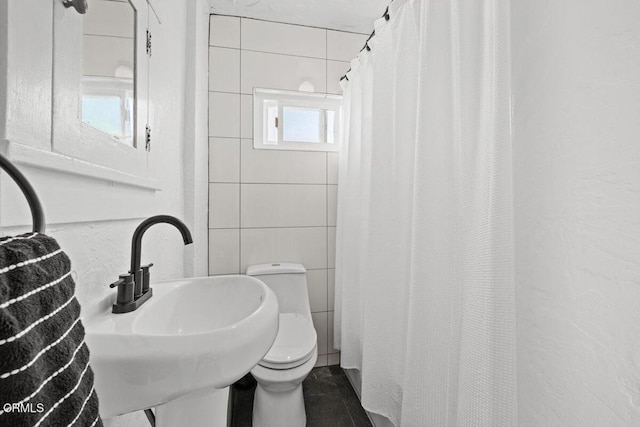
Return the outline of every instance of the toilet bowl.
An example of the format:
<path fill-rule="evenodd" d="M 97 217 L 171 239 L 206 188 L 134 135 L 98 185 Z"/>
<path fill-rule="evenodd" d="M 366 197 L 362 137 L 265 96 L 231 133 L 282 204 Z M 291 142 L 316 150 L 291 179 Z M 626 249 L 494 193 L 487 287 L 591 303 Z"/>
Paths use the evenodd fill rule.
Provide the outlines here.
<path fill-rule="evenodd" d="M 279 329 L 274 343 L 269 351 L 251 372 L 257 382 L 254 399 L 253 416 L 253 427 L 305 427 L 306 419 L 302 388 L 302 382 L 313 368 L 317 360 L 317 335 L 312 322 L 306 279 L 306 269 L 300 264 L 282 263 L 249 266 L 246 274 L 262 281 L 273 290 L 278 299 L 279 311 Z"/>

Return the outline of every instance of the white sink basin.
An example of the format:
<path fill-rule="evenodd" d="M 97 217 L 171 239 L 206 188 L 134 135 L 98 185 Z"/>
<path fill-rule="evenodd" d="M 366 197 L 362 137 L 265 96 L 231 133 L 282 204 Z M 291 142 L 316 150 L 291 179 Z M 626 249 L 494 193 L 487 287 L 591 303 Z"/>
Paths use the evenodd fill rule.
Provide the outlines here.
<path fill-rule="evenodd" d="M 278 326 L 278 309 L 276 296 L 265 284 L 255 278 L 244 276 L 216 276 L 164 282 L 152 284 L 153 297 L 136 311 L 125 314 L 112 314 L 110 309 L 85 320 L 86 340 L 91 352 L 91 365 L 95 374 L 95 383 L 100 401 L 100 413 L 105 418 L 134 411 L 158 406 L 190 393 L 224 388 L 239 379 L 257 364 L 268 351 L 276 337 Z"/>

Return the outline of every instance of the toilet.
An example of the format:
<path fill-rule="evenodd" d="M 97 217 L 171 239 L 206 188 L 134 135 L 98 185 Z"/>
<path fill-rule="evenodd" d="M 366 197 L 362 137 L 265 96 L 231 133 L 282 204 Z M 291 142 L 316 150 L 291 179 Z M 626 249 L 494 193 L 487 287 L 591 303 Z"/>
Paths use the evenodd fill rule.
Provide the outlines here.
<path fill-rule="evenodd" d="M 303 265 L 291 263 L 275 263 L 250 266 L 245 273 L 262 281 L 273 290 L 278 300 L 279 310 L 279 329 L 274 343 L 269 351 L 251 371 L 257 382 L 254 399 L 253 414 L 253 427 L 305 427 L 306 419 L 302 388 L 302 383 L 317 362 L 317 335 L 312 322 L 306 278 L 306 270 Z"/>

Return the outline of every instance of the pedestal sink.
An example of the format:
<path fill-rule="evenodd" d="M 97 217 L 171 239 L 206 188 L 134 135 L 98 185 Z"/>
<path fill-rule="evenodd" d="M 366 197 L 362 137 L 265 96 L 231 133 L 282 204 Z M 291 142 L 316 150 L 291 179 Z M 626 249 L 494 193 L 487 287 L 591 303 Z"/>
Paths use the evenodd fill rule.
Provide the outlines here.
<path fill-rule="evenodd" d="M 95 373 L 95 384 L 100 401 L 100 412 L 104 419 L 129 412 L 156 407 L 157 426 L 169 425 L 169 420 L 182 419 L 181 425 L 198 425 L 207 415 L 197 413 L 200 406 L 205 413 L 208 395 L 233 383 L 252 369 L 268 351 L 276 337 L 278 326 L 278 305 L 274 294 L 262 281 L 246 276 L 216 276 L 156 283 L 152 285 L 154 297 L 136 311 L 125 314 L 113 314 L 108 309 L 85 320 L 86 340 L 91 352 L 91 365 Z"/>

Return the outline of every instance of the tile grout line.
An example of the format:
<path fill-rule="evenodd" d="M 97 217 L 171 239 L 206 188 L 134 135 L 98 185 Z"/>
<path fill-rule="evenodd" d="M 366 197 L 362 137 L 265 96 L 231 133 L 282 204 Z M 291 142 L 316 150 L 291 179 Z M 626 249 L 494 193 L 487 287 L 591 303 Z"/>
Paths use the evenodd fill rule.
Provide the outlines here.
<path fill-rule="evenodd" d="M 326 58 L 319 56 L 310 56 L 279 52 L 267 51 L 251 49 L 247 49 L 231 48 L 219 46 L 212 46 L 210 47 L 225 49 L 247 52 L 258 53 L 268 55 L 274 55 L 290 57 L 304 59 L 322 60 Z M 344 62 L 348 61 L 335 60 L 331 60 L 333 61 Z"/>
<path fill-rule="evenodd" d="M 327 280 L 327 304 L 326 327 L 326 331 L 327 353 L 330 351 L 329 346 L 329 329 L 328 294 L 328 279 L 329 257 L 329 253 L 328 214 L 326 224 L 325 235 L 326 243 L 325 248 L 326 252 Z M 329 160 L 329 153 L 326 153 L 325 158 L 325 186 L 327 197 L 327 213 L 328 211 L 328 194 Z M 326 366 L 329 366 L 329 358 L 327 354 L 327 360 Z"/>
<path fill-rule="evenodd" d="M 224 14 L 214 13 L 210 13 L 210 16 L 233 17 L 241 19 L 245 19 L 249 20 L 265 22 L 278 24 L 309 28 L 339 32 L 358 35 L 367 36 L 370 34 L 368 33 L 361 33 L 353 31 L 335 29 L 301 24 L 297 24 L 257 18 L 245 17 L 238 15 Z"/>
<path fill-rule="evenodd" d="M 211 144 L 211 138 L 209 135 L 211 132 L 211 126 L 209 117 L 210 115 L 211 106 L 209 101 L 209 97 L 207 97 L 207 131 L 208 161 L 207 182 L 208 180 L 207 191 L 207 268 L 208 276 L 212 276 L 211 257 L 211 249 L 210 247 L 212 243 L 210 228 L 211 224 L 210 218 L 211 204 L 211 199 L 210 195 L 211 191 L 211 171 L 212 167 L 211 162 L 211 153 L 212 149 Z M 211 88 L 210 80 L 211 68 L 209 65 L 211 57 L 211 50 L 209 45 L 207 51 L 208 56 L 207 67 L 207 88 L 209 92 Z M 209 39 L 208 44 L 210 44 L 211 36 L 211 15 L 209 15 Z"/>
<path fill-rule="evenodd" d="M 240 94 L 240 98 L 239 113 L 238 128 L 240 140 L 240 144 L 238 156 L 239 166 L 239 186 L 238 193 L 239 197 L 238 204 L 239 209 L 238 216 L 238 263 L 237 270 L 239 275 L 241 273 L 242 259 L 242 221 L 241 223 L 242 217 L 242 146 L 241 142 L 242 132 L 242 98 Z M 241 92 L 242 88 L 242 18 L 239 18 L 239 25 L 239 84 L 238 91 Z"/>
<path fill-rule="evenodd" d="M 325 59 L 324 57 L 325 63 L 325 93 L 328 93 L 328 42 L 328 30 L 325 30 Z"/>
<path fill-rule="evenodd" d="M 217 45 L 210 45 L 207 47 L 211 48 L 224 49 L 238 51 L 251 52 L 284 56 L 300 58 L 307 59 L 312 59 L 323 60 L 334 62 L 338 62 L 346 64 L 350 64 L 350 60 L 338 59 L 333 58 L 329 58 L 327 53 L 326 57 L 311 56 L 299 55 L 287 53 L 278 52 L 266 51 L 251 49 L 242 49 L 233 47 Z"/>
<path fill-rule="evenodd" d="M 328 312 L 329 306 L 329 291 L 328 293 L 329 287 L 328 285 L 329 281 L 329 273 L 328 250 L 328 243 L 329 245 L 328 236 L 329 214 L 329 197 L 328 174 L 328 155 L 327 153 L 326 166 L 326 172 L 325 170 L 326 176 L 325 188 L 326 202 L 325 211 L 327 230 L 327 268 L 327 272 L 325 285 L 326 289 L 326 306 Z M 327 333 L 329 333 L 328 328 L 327 324 Z M 329 351 L 329 349 L 326 350 Z"/>

